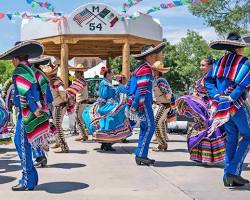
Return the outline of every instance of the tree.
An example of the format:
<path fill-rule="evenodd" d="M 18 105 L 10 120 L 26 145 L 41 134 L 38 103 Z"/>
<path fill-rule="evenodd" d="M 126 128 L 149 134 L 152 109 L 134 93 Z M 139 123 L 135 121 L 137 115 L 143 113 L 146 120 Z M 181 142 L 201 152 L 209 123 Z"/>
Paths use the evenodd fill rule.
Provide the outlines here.
<path fill-rule="evenodd" d="M 248 0 L 210 0 L 205 3 L 195 4 L 194 4 L 189 7 L 190 11 L 196 16 L 204 18 L 207 24 L 208 25 L 214 27 L 217 33 L 221 35 L 227 35 L 228 33 L 233 31 L 239 33 L 246 33 L 250 23 L 250 1 Z"/>
<path fill-rule="evenodd" d="M 244 53 L 246 57 L 248 57 L 250 60 L 250 47 L 248 48 L 246 48 Z"/>
<path fill-rule="evenodd" d="M 206 41 L 197 33 L 192 31 L 188 31 L 187 36 L 181 40 L 181 42 L 176 45 L 171 45 L 167 42 L 167 46 L 164 51 L 164 65 L 171 67 L 171 72 L 167 73 L 166 77 L 173 89 L 175 93 L 179 93 L 188 92 L 190 88 L 192 88 L 197 79 L 201 78 L 201 74 L 199 68 L 201 60 L 210 56 L 214 58 L 218 58 L 223 52 L 213 50 L 209 47 Z"/>
<path fill-rule="evenodd" d="M 117 57 L 113 59 L 109 59 L 109 62 L 112 72 L 117 75 L 118 73 L 119 75 L 122 71 L 122 57 L 120 56 L 118 57 Z M 131 71 L 134 71 L 137 65 L 138 61 L 132 57 L 130 57 L 130 61 Z"/>
<path fill-rule="evenodd" d="M 7 79 L 9 79 L 11 76 L 14 68 L 10 61 L 0 61 L 0 84 L 2 84 L 3 85 Z"/>

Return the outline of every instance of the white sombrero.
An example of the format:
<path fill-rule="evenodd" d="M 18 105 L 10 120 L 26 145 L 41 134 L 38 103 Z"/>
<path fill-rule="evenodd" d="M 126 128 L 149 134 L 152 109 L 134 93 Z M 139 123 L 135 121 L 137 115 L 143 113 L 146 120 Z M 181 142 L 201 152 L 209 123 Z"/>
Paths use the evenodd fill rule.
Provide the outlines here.
<path fill-rule="evenodd" d="M 151 69 L 152 67 L 152 70 L 154 70 L 158 71 L 162 73 L 166 73 L 170 71 L 170 68 L 168 67 L 164 67 L 164 65 L 161 61 L 157 61 L 152 65 Z"/>
<path fill-rule="evenodd" d="M 31 40 L 29 41 L 17 42 L 15 45 L 15 46 L 1 54 L 0 55 L 0 60 L 10 60 L 15 57 L 22 56 L 26 56 L 29 58 L 34 58 L 38 57 L 43 54 L 44 50 L 44 48 L 42 44 L 36 41 Z"/>
<path fill-rule="evenodd" d="M 85 68 L 83 64 L 77 64 L 76 67 L 70 67 L 68 68 L 70 72 L 71 71 L 87 71 L 88 69 L 86 66 Z"/>
<path fill-rule="evenodd" d="M 165 48 L 166 44 L 165 42 L 164 42 L 160 44 L 155 47 L 149 45 L 145 45 L 142 49 L 140 54 L 131 55 L 134 57 L 134 58 L 139 60 L 144 58 L 146 56 L 152 54 L 157 54 L 159 53 Z"/>

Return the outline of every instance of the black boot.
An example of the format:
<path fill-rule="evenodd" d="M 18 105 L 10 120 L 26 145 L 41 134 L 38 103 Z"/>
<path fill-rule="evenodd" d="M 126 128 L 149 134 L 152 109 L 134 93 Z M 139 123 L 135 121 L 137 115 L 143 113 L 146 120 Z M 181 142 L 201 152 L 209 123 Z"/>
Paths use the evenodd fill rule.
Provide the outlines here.
<path fill-rule="evenodd" d="M 238 177 L 241 179 L 244 183 L 245 181 L 245 185 L 246 184 L 250 183 L 250 181 L 246 179 L 245 179 L 241 176 Z"/>
<path fill-rule="evenodd" d="M 155 161 L 155 160 L 147 158 L 135 157 L 136 164 L 139 165 L 145 165 L 149 166 L 150 165 L 154 165 Z"/>
<path fill-rule="evenodd" d="M 224 185 L 226 187 L 231 187 L 244 186 L 246 183 L 246 181 L 242 179 L 242 177 L 231 174 L 226 174 L 223 179 Z"/>
<path fill-rule="evenodd" d="M 45 157 L 39 157 L 38 159 L 37 157 L 34 163 L 34 166 L 37 167 L 42 167 L 42 168 L 46 167 L 47 163 L 47 158 Z"/>
<path fill-rule="evenodd" d="M 101 145 L 100 149 L 103 150 L 104 150 L 105 144 L 106 143 L 101 143 Z"/>
<path fill-rule="evenodd" d="M 30 189 L 26 188 L 26 187 L 19 183 L 18 185 L 12 187 L 12 191 L 30 191 L 34 190 L 34 188 Z"/>
<path fill-rule="evenodd" d="M 108 149 L 108 151 L 116 151 L 112 146 L 113 144 L 112 143 L 108 143 L 107 145 Z"/>

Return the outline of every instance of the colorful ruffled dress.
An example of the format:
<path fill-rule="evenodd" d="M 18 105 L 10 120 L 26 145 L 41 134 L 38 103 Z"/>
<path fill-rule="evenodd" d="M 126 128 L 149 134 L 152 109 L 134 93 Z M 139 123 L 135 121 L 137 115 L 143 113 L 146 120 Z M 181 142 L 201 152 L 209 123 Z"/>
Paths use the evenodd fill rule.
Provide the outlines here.
<path fill-rule="evenodd" d="M 187 140 L 188 150 L 190 154 L 190 159 L 197 162 L 204 163 L 218 163 L 224 161 L 225 147 L 225 135 L 223 129 L 217 129 L 210 134 L 208 130 L 211 126 L 212 122 L 210 119 L 210 114 L 208 108 L 209 108 L 210 100 L 208 97 L 206 89 L 204 85 L 205 83 L 206 75 L 196 82 L 195 91 L 196 91 L 195 95 L 186 95 L 179 98 L 176 102 L 178 113 L 185 116 L 189 118 L 193 118 L 195 122 L 191 129 L 188 133 Z"/>
<path fill-rule="evenodd" d="M 84 109 L 82 116 L 85 124 L 87 128 L 90 135 L 93 135 L 93 139 L 97 141 L 111 143 L 118 142 L 129 137 L 132 133 L 130 125 L 128 119 L 127 120 L 124 113 L 125 109 L 125 95 L 121 95 L 119 100 L 116 97 L 116 90 L 113 86 L 108 80 L 104 78 L 100 83 L 99 92 L 99 97 L 96 103 Z"/>

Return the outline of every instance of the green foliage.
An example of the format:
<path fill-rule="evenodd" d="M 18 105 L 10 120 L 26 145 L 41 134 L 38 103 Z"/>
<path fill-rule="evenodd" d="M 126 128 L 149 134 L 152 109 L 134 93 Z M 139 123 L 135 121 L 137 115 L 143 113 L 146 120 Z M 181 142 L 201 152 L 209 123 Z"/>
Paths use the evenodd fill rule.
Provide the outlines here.
<path fill-rule="evenodd" d="M 2 84 L 3 85 L 7 79 L 9 79 L 11 76 L 14 68 L 10 61 L 0 61 L 0 84 Z"/>
<path fill-rule="evenodd" d="M 246 33 L 250 22 L 250 1 L 248 0 L 210 0 L 206 3 L 196 4 L 191 5 L 189 8 L 193 15 L 204 18 L 207 24 L 207 25 L 211 26 L 215 28 L 216 32 L 222 35 L 226 35 L 230 32 Z"/>
<path fill-rule="evenodd" d="M 113 73 L 116 75 L 121 73 L 122 71 L 122 57 L 120 56 L 114 59 L 109 59 L 109 64 L 111 68 Z M 136 66 L 138 62 L 137 60 L 132 57 L 130 57 L 130 61 L 131 71 L 134 71 Z"/>
<path fill-rule="evenodd" d="M 166 77 L 175 93 L 179 93 L 188 92 L 190 88 L 192 88 L 195 83 L 201 76 L 199 68 L 201 60 L 206 58 L 211 55 L 214 58 L 218 58 L 223 52 L 211 50 L 206 41 L 199 35 L 195 32 L 191 31 L 188 31 L 187 36 L 181 40 L 181 42 L 176 45 L 171 45 L 168 43 L 163 53 L 164 55 L 164 65 L 171 67 L 171 71 L 166 74 Z"/>
<path fill-rule="evenodd" d="M 166 47 L 163 52 L 164 65 L 170 67 L 171 67 L 171 71 L 165 74 L 166 79 L 168 80 L 174 93 L 181 94 L 187 92 L 194 87 L 195 82 L 202 76 L 199 69 L 201 60 L 211 56 L 215 59 L 217 59 L 225 53 L 221 51 L 216 51 L 209 48 L 208 43 L 197 33 L 192 31 L 188 31 L 187 36 L 180 41 L 177 45 L 171 45 L 170 43 L 166 42 L 167 43 Z M 118 57 L 115 59 L 110 59 L 109 63 L 114 74 L 119 74 L 122 70 L 122 58 Z M 138 62 L 134 59 L 131 59 L 131 71 L 135 71 L 134 70 Z"/>
<path fill-rule="evenodd" d="M 244 53 L 246 57 L 248 57 L 250 60 L 250 47 L 248 48 L 246 48 Z"/>

